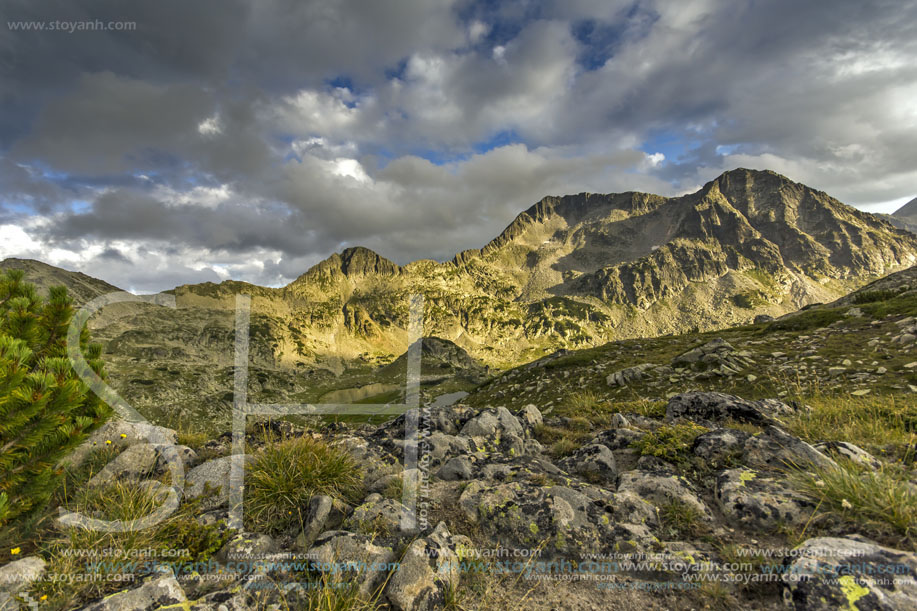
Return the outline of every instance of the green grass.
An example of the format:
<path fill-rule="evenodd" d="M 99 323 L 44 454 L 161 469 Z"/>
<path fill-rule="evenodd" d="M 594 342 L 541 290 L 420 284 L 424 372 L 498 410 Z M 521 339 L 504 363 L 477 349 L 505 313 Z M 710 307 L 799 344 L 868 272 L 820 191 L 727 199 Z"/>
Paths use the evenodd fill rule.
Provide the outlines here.
<path fill-rule="evenodd" d="M 908 448 L 917 441 L 917 397 L 913 393 L 905 395 L 869 395 L 865 397 L 854 397 L 847 395 L 819 395 L 802 398 L 801 402 L 811 407 L 811 411 L 797 413 L 785 419 L 789 432 L 811 443 L 826 441 L 843 441 L 855 444 L 876 454 L 881 458 L 902 460 L 907 458 Z"/>
<path fill-rule="evenodd" d="M 592 435 L 591 431 L 587 428 L 580 428 L 577 430 L 569 428 L 545 425 L 541 425 L 535 429 L 535 438 L 541 443 L 548 448 L 548 453 L 555 458 L 561 458 L 571 454 L 585 443 Z"/>
<path fill-rule="evenodd" d="M 276 533 L 305 520 L 309 501 L 315 495 L 326 495 L 354 503 L 362 498 L 363 491 L 360 467 L 345 451 L 309 437 L 301 437 L 287 440 L 268 446 L 258 454 L 246 474 L 246 516 L 256 530 Z"/>
<path fill-rule="evenodd" d="M 692 422 L 687 422 L 673 425 L 662 425 L 655 430 L 647 433 L 640 439 L 634 442 L 631 446 L 642 456 L 653 456 L 673 463 L 677 465 L 684 465 L 690 462 L 692 458 L 691 449 L 695 438 L 709 430 Z"/>
<path fill-rule="evenodd" d="M 905 538 L 913 549 L 917 530 L 917 492 L 910 486 L 906 473 L 887 467 L 874 471 L 847 460 L 839 460 L 836 467 L 820 467 L 810 471 L 795 471 L 790 474 L 790 482 L 802 492 L 821 502 L 821 508 L 844 521 L 855 522 L 885 530 L 891 530 Z"/>
<path fill-rule="evenodd" d="M 695 508 L 681 501 L 673 500 L 672 502 L 664 504 L 659 507 L 659 515 L 661 526 L 673 536 L 679 539 L 698 537 L 705 530 L 700 512 Z"/>
<path fill-rule="evenodd" d="M 185 502 L 180 509 L 157 524 L 147 529 L 122 532 L 108 532 L 67 527 L 61 535 L 50 529 L 44 533 L 48 540 L 40 540 L 37 553 L 48 562 L 45 576 L 33 585 L 30 592 L 33 597 L 44 601 L 42 608 L 65 609 L 80 607 L 88 601 L 130 587 L 145 576 L 142 565 L 127 571 L 116 564 L 123 561 L 185 563 L 207 562 L 234 533 L 219 523 L 205 526 L 194 520 L 200 512 L 199 502 Z M 147 516 L 155 510 L 159 502 L 153 495 L 132 484 L 116 483 L 102 487 L 82 487 L 65 506 L 96 519 L 131 521 Z M 107 550 L 120 550 L 121 556 L 92 558 L 73 554 L 73 550 Z M 118 580 L 117 576 L 136 572 L 135 581 Z"/>

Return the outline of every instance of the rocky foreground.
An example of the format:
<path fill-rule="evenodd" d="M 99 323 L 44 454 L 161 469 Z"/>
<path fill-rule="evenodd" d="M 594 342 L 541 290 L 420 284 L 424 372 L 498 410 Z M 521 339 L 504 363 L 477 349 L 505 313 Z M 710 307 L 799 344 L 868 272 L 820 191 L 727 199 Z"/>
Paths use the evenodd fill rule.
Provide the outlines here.
<path fill-rule="evenodd" d="M 313 436 L 348 452 L 361 467 L 363 489 L 353 502 L 316 494 L 303 509 L 303 521 L 279 531 L 255 531 L 246 516 L 244 531 L 227 529 L 231 438 L 228 434 L 192 447 L 178 446 L 174 430 L 114 420 L 98 431 L 73 457 L 74 466 L 106 450 L 112 458 L 85 483 L 86 489 L 125 484 L 163 499 L 171 487 L 163 451 L 170 443 L 186 467 L 182 507 L 193 507 L 193 521 L 220 543 L 203 567 L 165 561 L 131 568 L 134 578 L 127 589 L 111 586 L 101 600 L 66 599 L 49 584 L 62 565 L 59 559 L 38 551 L 0 568 L 0 609 L 55 595 L 59 608 L 154 610 L 164 608 L 206 610 L 374 608 L 403 610 L 505 608 L 540 609 L 692 608 L 911 609 L 917 600 L 917 559 L 910 536 L 848 520 L 822 519 L 832 499 L 818 498 L 819 479 L 840 471 L 864 478 L 885 467 L 882 460 L 847 442 L 809 444 L 788 433 L 782 422 L 805 407 L 772 399 L 751 401 L 720 393 L 691 391 L 669 398 L 663 419 L 617 412 L 610 426 L 561 458 L 553 458 L 536 438 L 544 428 L 566 423 L 545 418 L 533 404 L 513 413 L 504 408 L 480 409 L 462 405 L 418 411 L 417 462 L 405 431 L 415 414 L 403 415 L 381 426 L 333 424 L 311 430 L 275 420 L 248 434 L 249 466 L 276 440 Z M 914 473 L 899 465 L 907 477 L 900 493 L 911 503 L 917 494 Z M 71 528 L 58 523 L 57 530 L 76 542 Z M 94 564 L 89 572 L 116 570 Z M 157 435 L 168 444 L 149 443 Z"/>

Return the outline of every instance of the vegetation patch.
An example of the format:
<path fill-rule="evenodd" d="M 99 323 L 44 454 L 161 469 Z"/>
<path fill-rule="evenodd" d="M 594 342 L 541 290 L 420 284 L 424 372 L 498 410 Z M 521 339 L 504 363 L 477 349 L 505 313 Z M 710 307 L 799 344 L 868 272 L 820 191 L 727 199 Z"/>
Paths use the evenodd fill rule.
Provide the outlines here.
<path fill-rule="evenodd" d="M 709 430 L 692 422 L 672 425 L 663 425 L 654 430 L 647 433 L 640 439 L 634 442 L 631 446 L 642 456 L 653 456 L 673 463 L 677 465 L 685 465 L 692 461 L 691 449 L 695 439 Z"/>
<path fill-rule="evenodd" d="M 246 474 L 246 497 L 245 502 L 246 516 L 257 530 L 276 533 L 305 520 L 309 501 L 315 495 L 327 495 L 353 503 L 360 501 L 363 492 L 361 470 L 355 460 L 345 451 L 310 437 L 297 437 L 268 446 L 258 454 Z"/>

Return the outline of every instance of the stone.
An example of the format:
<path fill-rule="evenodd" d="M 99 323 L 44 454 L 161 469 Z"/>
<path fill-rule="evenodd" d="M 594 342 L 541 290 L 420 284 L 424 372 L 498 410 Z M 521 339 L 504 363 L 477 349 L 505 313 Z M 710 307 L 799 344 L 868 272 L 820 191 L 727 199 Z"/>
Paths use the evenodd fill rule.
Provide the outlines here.
<path fill-rule="evenodd" d="M 797 555 L 786 560 L 784 600 L 799 611 L 832 611 L 836 609 L 881 610 L 900 610 L 913 609 L 917 596 L 917 554 L 890 548 L 859 538 L 818 537 L 807 540 L 797 548 Z"/>
<path fill-rule="evenodd" d="M 543 425 L 543 415 L 534 404 L 528 404 L 520 411 L 517 417 L 524 427 L 528 436 L 533 435 L 536 429 Z"/>
<path fill-rule="evenodd" d="M 311 498 L 309 504 L 309 510 L 302 531 L 296 540 L 296 544 L 299 549 L 307 550 L 311 546 L 321 533 L 338 528 L 344 520 L 353 512 L 353 508 L 341 500 L 325 495 L 318 495 Z"/>
<path fill-rule="evenodd" d="M 28 590 L 30 586 L 42 576 L 46 568 L 46 562 L 38 556 L 29 556 L 6 564 L 0 567 L 0 609 L 18 609 L 19 605 L 15 602 L 15 597 L 21 593 Z"/>
<path fill-rule="evenodd" d="M 848 442 L 836 441 L 831 441 L 815 444 L 814 448 L 820 452 L 827 455 L 833 454 L 843 458 L 874 469 L 880 469 L 883 465 L 878 459 L 868 452 L 857 446 Z"/>
<path fill-rule="evenodd" d="M 471 549 L 472 541 L 463 535 L 454 536 L 449 533 L 444 522 L 440 522 L 432 533 L 425 538 L 415 540 L 409 545 L 385 590 L 385 594 L 392 607 L 399 611 L 431 611 L 444 608 L 448 591 L 458 586 L 461 575 L 461 563 L 465 550 Z"/>
<path fill-rule="evenodd" d="M 514 416 L 504 407 L 483 411 L 477 416 L 469 420 L 462 428 L 460 435 L 470 437 L 500 438 L 507 434 L 512 434 L 520 437 L 524 436 L 524 430 L 518 419 Z"/>
<path fill-rule="evenodd" d="M 258 560 L 276 550 L 276 544 L 272 537 L 264 534 L 240 532 L 224 544 L 214 557 L 221 562 L 233 561 L 237 560 L 242 561 Z"/>
<path fill-rule="evenodd" d="M 782 470 L 789 468 L 803 467 L 812 465 L 824 468 L 837 467 L 836 463 L 809 444 L 773 426 L 768 426 L 762 434 L 749 437 L 744 444 L 743 463 L 753 468 L 775 469 Z"/>
<path fill-rule="evenodd" d="M 731 469 L 722 472 L 717 478 L 715 495 L 719 506 L 725 516 L 734 522 L 750 529 L 759 529 L 774 530 L 778 525 L 799 526 L 810 520 L 817 504 L 807 497 L 796 492 L 774 479 L 765 477 L 752 469 Z"/>
<path fill-rule="evenodd" d="M 182 464 L 182 470 L 196 459 L 196 455 L 194 451 L 186 446 L 165 446 L 160 444 L 142 443 L 136 443 L 129 446 L 105 466 L 88 482 L 89 487 L 109 484 L 115 481 L 135 481 L 170 469 L 168 455 L 177 456 Z"/>
<path fill-rule="evenodd" d="M 95 431 L 69 455 L 62 460 L 75 467 L 81 465 L 94 450 L 110 446 L 123 449 L 138 443 L 148 443 L 168 445 L 177 445 L 177 434 L 174 430 L 146 423 L 129 422 L 121 419 L 114 419 L 108 421 Z"/>
<path fill-rule="evenodd" d="M 734 429 L 721 428 L 699 435 L 695 440 L 692 450 L 694 454 L 709 463 L 720 463 L 728 459 L 741 457 L 744 450 L 744 445 L 749 436 L 746 432 Z"/>
<path fill-rule="evenodd" d="M 590 443 L 578 449 L 569 457 L 560 462 L 560 466 L 569 472 L 575 473 L 590 478 L 590 481 L 595 480 L 614 483 L 617 475 L 617 471 L 614 454 L 607 446 L 595 443 Z"/>
<path fill-rule="evenodd" d="M 647 371 L 656 367 L 656 365 L 649 363 L 644 363 L 615 372 L 606 377 L 606 382 L 608 386 L 626 386 L 632 383 L 643 379 L 648 376 Z"/>
<path fill-rule="evenodd" d="M 615 413 L 612 417 L 611 424 L 612 428 L 618 429 L 625 428 L 629 428 L 630 424 L 626 418 L 620 413 Z"/>
<path fill-rule="evenodd" d="M 638 496 L 651 502 L 658 507 L 670 503 L 677 502 L 691 507 L 705 520 L 712 520 L 712 513 L 706 505 L 699 497 L 688 480 L 678 475 L 649 472 L 638 470 L 621 473 L 617 493 L 632 492 Z"/>
<path fill-rule="evenodd" d="M 227 456 L 205 462 L 186 473 L 184 494 L 187 499 L 201 498 L 201 507 L 204 511 L 227 505 L 229 500 L 229 481 L 233 456 Z M 242 460 L 247 466 L 255 457 L 251 455 L 240 456 L 237 460 Z"/>
<path fill-rule="evenodd" d="M 187 602 L 186 596 L 180 584 L 171 573 L 152 578 L 143 583 L 140 587 L 116 593 L 106 597 L 102 600 L 84 607 L 82 611 L 122 611 L 130 609 L 132 611 L 150 611 Z"/>
<path fill-rule="evenodd" d="M 676 395 L 669 400 L 666 410 L 666 421 L 672 421 L 682 417 L 701 424 L 721 422 L 727 420 L 763 425 L 776 423 L 775 417 L 792 413 L 794 409 L 786 404 L 773 399 L 767 399 L 756 401 L 748 401 L 735 396 L 716 392 L 689 392 Z"/>
<path fill-rule="evenodd" d="M 469 480 L 473 478 L 472 464 L 469 458 L 465 457 L 453 457 L 446 462 L 441 469 L 437 472 L 436 476 L 440 479 L 448 481 L 465 480 Z"/>
<path fill-rule="evenodd" d="M 323 571 L 331 583 L 357 583 L 359 595 L 369 598 L 380 588 L 391 570 L 397 567 L 397 558 L 392 549 L 375 544 L 370 536 L 340 530 L 323 533 L 309 551 L 309 555 L 321 568 L 328 567 Z"/>
<path fill-rule="evenodd" d="M 404 516 L 413 517 L 413 513 L 397 500 L 387 498 L 366 502 L 354 508 L 353 512 L 343 523 L 343 529 L 359 531 L 369 534 L 373 533 L 380 534 L 384 536 L 406 534 L 410 532 L 414 525 L 414 521 L 410 520 L 403 524 Z"/>

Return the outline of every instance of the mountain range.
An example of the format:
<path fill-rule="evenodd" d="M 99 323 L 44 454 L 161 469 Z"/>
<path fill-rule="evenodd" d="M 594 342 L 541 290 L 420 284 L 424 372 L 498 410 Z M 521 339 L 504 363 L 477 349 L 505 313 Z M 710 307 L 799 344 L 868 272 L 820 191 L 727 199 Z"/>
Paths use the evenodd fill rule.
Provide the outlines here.
<path fill-rule="evenodd" d="M 450 261 L 418 260 L 402 266 L 359 246 L 331 256 L 283 288 L 266 288 L 238 281 L 184 285 L 174 289 L 178 310 L 139 304 L 111 306 L 91 322 L 97 337 L 106 343 L 110 365 L 122 390 L 139 402 L 160 406 L 191 401 L 203 410 L 217 402 L 226 405 L 231 373 L 233 318 L 236 294 L 252 295 L 252 357 L 254 393 L 270 398 L 293 396 L 313 401 L 319 392 L 365 381 L 405 351 L 409 296 L 422 293 L 425 301 L 424 333 L 451 347 L 438 353 L 464 352 L 483 367 L 505 369 L 562 349 L 580 349 L 622 339 L 709 330 L 747 323 L 759 315 L 780 316 L 814 303 L 831 301 L 866 283 L 917 262 L 917 237 L 882 217 L 857 210 L 824 193 L 770 171 L 739 169 L 724 173 L 696 192 L 672 198 L 637 192 L 546 197 L 518 215 L 502 233 L 481 248 L 460 252 Z M 64 283 L 80 302 L 115 288 L 109 284 L 35 262 L 7 259 L 1 267 L 25 267 L 30 278 L 41 286 Z M 466 360 L 452 356 L 443 366 Z"/>

